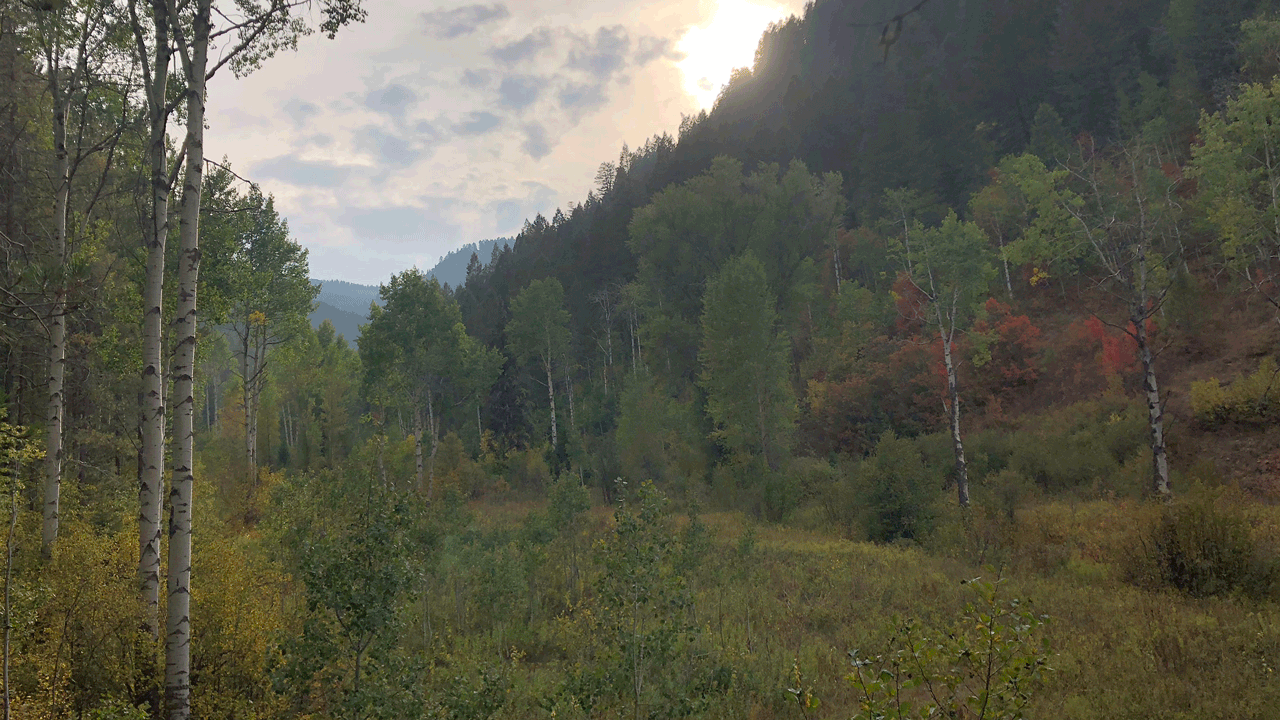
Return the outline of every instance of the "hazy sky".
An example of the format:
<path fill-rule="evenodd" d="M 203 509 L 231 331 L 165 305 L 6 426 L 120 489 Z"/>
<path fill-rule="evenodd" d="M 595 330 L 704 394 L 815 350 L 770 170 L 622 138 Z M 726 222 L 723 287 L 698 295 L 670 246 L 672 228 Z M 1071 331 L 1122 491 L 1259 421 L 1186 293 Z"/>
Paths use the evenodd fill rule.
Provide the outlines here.
<path fill-rule="evenodd" d="M 343 29 L 332 42 L 317 34 L 303 39 L 297 52 L 280 54 L 246 79 L 222 74 L 209 86 L 207 156 L 228 158 L 239 173 L 273 194 L 296 239 L 309 248 L 312 277 L 375 284 L 414 264 L 427 269 L 447 252 L 471 241 L 517 234 L 525 219 L 584 199 L 600 162 L 616 158 L 623 141 L 634 147 L 662 131 L 674 133 L 682 116 L 709 107 L 733 67 L 750 66 L 758 37 L 769 23 L 802 10 L 804 0 L 509 0 L 476 4 L 453 1 L 366 0 L 367 23 Z"/>

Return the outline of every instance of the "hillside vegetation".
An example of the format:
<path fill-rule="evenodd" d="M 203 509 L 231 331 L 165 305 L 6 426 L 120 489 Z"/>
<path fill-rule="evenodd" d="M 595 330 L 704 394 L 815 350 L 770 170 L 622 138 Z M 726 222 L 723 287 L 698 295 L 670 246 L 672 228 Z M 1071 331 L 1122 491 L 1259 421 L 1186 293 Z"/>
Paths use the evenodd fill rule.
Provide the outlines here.
<path fill-rule="evenodd" d="M 1280 706 L 1280 466 L 1277 375 L 1280 309 L 1280 25 L 1269 2 L 1186 0 L 934 0 L 915 6 L 890 44 L 881 21 L 905 10 L 897 2 L 821 0 L 763 34 L 753 67 L 738 72 L 710 111 L 603 164 L 589 196 L 525 227 L 451 286 L 412 268 L 386 280 L 368 314 L 353 348 L 331 323 L 309 324 L 319 291 L 269 192 L 182 150 L 203 143 L 201 28 L 226 21 L 205 2 L 137 8 L 106 3 L 0 4 L 0 128 L 7 158 L 0 179 L 1 472 L 8 497 L 3 614 L 3 713 L 12 718 L 1032 718 L 1267 718 Z M 311 21 L 286 7 L 240 5 L 251 26 L 236 72 L 264 61 Z M 361 16 L 359 2 L 322 3 L 318 29 L 330 35 Z M 184 129 L 180 149 L 166 146 L 163 119 Z"/>

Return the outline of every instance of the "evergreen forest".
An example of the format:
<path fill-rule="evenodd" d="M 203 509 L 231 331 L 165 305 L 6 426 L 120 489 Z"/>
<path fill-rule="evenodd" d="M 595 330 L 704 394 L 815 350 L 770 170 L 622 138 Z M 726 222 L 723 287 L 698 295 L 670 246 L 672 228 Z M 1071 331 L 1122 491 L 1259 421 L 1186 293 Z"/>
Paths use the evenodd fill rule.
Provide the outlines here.
<path fill-rule="evenodd" d="M 388 276 L 355 339 L 309 321 L 320 288 L 268 182 L 204 151 L 211 79 L 250 74 L 306 42 L 327 42 L 375 12 L 373 0 L 0 0 L 0 534 L 4 538 L 1 720 L 152 720 L 642 718 L 1266 719 L 1280 711 L 1280 6 L 1260 0 L 818 0 L 760 36 L 752 66 L 737 70 L 711 107 L 636 147 L 604 147 L 591 192 L 474 254 L 454 285 L 415 267 Z"/>

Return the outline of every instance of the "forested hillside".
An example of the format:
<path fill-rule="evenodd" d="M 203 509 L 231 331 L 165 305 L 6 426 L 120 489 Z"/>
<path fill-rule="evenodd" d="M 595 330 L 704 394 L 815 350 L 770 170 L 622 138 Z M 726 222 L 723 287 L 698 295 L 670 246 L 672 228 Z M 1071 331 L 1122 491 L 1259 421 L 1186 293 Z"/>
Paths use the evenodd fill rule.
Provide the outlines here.
<path fill-rule="evenodd" d="M 306 252 L 270 192 L 234 163 L 204 158 L 206 82 L 220 72 L 247 75 L 316 30 L 330 38 L 366 16 L 359 0 L 294 3 L 0 2 L 0 352 L 0 471 L 6 495 L 2 700 L 8 718 L 1024 718 L 1268 717 L 1280 703 L 1280 475 L 1277 346 L 1280 336 L 1280 23 L 1270 2 L 1190 0 L 819 0 L 761 36 L 753 67 L 737 70 L 712 109 L 600 164 L 594 191 L 468 260 L 462 281 L 445 284 L 416 267 L 392 274 L 372 297 L 336 281 L 330 306 L 365 317 L 358 335 L 307 320 L 319 307 Z M 497 17 L 506 7 L 475 5 L 447 18 Z"/>

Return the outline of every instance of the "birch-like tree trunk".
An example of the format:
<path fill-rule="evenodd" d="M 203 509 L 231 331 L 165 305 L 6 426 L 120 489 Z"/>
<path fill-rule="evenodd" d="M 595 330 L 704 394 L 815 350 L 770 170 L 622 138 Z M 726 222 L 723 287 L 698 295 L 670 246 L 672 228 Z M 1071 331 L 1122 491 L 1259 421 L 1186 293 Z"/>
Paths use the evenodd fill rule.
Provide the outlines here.
<path fill-rule="evenodd" d="M 416 486 L 419 492 L 423 492 L 425 488 L 424 483 L 425 472 L 423 446 L 423 435 L 424 431 L 420 406 L 415 403 L 413 415 L 414 426 L 415 450 L 416 482 Z"/>
<path fill-rule="evenodd" d="M 428 391 L 427 398 L 428 422 L 428 429 L 431 439 L 431 447 L 427 470 L 427 476 L 426 499 L 428 503 L 433 499 L 434 481 L 434 468 L 438 447 L 438 440 L 439 434 L 433 404 L 433 393 Z"/>
<path fill-rule="evenodd" d="M 565 376 L 565 385 L 569 402 L 570 428 L 570 433 L 576 433 L 576 422 L 574 406 L 574 388 L 571 376 L 569 370 L 569 364 L 567 360 L 564 364 Z"/>
<path fill-rule="evenodd" d="M 1133 337 L 1137 346 L 1143 369 L 1143 389 L 1148 410 L 1149 435 L 1152 458 L 1152 490 L 1156 497 L 1167 500 L 1171 497 L 1171 491 L 1167 451 L 1163 425 L 1163 402 L 1160 396 L 1154 360 L 1146 325 L 1152 314 L 1148 296 L 1148 268 L 1145 255 L 1136 259 L 1137 269 L 1135 280 L 1137 285 L 1135 294 L 1137 301 L 1130 308 L 1130 321 L 1133 327 Z"/>
<path fill-rule="evenodd" d="M 551 441 L 553 450 L 558 444 L 558 438 L 555 399 L 552 370 L 552 364 L 550 350 L 550 346 L 548 346 L 548 352 L 544 361 L 544 365 L 546 373 L 550 408 L 551 436 Z"/>
<path fill-rule="evenodd" d="M 58 280 L 49 312 L 48 376 L 46 414 L 46 452 L 44 474 L 41 556 L 46 560 L 51 559 L 59 528 L 60 506 L 60 484 L 63 455 L 63 417 L 65 402 L 64 386 L 66 347 L 65 281 Z M 67 145 L 66 119 L 68 104 L 54 64 L 51 68 L 49 82 L 54 104 L 53 133 L 57 179 L 54 226 L 53 255 L 60 267 L 65 267 L 70 187 L 70 163 Z"/>
<path fill-rule="evenodd" d="M 257 474 L 257 464 L 256 409 L 254 386 L 256 379 L 254 368 L 256 362 L 251 360 L 252 328 L 246 322 L 246 331 L 241 341 L 241 360 L 242 398 L 244 413 L 244 434 L 246 470 L 250 488 L 256 485 Z"/>
<path fill-rule="evenodd" d="M 154 5 L 154 46 L 149 53 L 133 0 L 129 7 L 138 52 L 142 59 L 150 127 L 147 153 L 151 178 L 152 203 L 143 294 L 142 383 L 140 415 L 141 445 L 139 456 L 139 580 L 143 610 L 143 627 L 154 637 L 159 637 L 160 554 L 166 414 L 163 363 L 162 310 L 166 242 L 169 230 L 168 218 L 170 185 L 167 169 L 166 142 L 168 112 L 166 106 L 169 67 L 172 55 L 166 15 L 161 4 Z"/>
<path fill-rule="evenodd" d="M 936 307 L 944 362 L 947 375 L 947 400 L 944 405 L 948 415 L 951 438 L 953 447 L 958 501 L 961 507 L 967 508 L 970 503 L 967 472 L 967 465 L 960 423 L 961 418 L 957 371 L 952 352 L 955 329 L 954 322 L 949 325 L 945 323 L 941 307 Z"/>
<path fill-rule="evenodd" d="M 210 29 L 211 0 L 195 0 L 192 22 L 192 37 L 189 43 L 182 41 L 182 26 L 173 0 L 168 1 L 169 14 L 181 54 L 186 83 L 186 163 L 183 190 L 180 240 L 178 306 L 174 325 L 177 348 L 174 369 L 174 398 L 175 402 L 173 471 L 170 505 L 168 581 L 168 612 L 165 681 L 166 704 L 169 720 L 187 720 L 190 716 L 190 599 L 194 418 L 194 377 L 197 334 L 197 295 L 200 260 L 199 223 L 204 158 L 203 143 L 207 58 Z"/>

